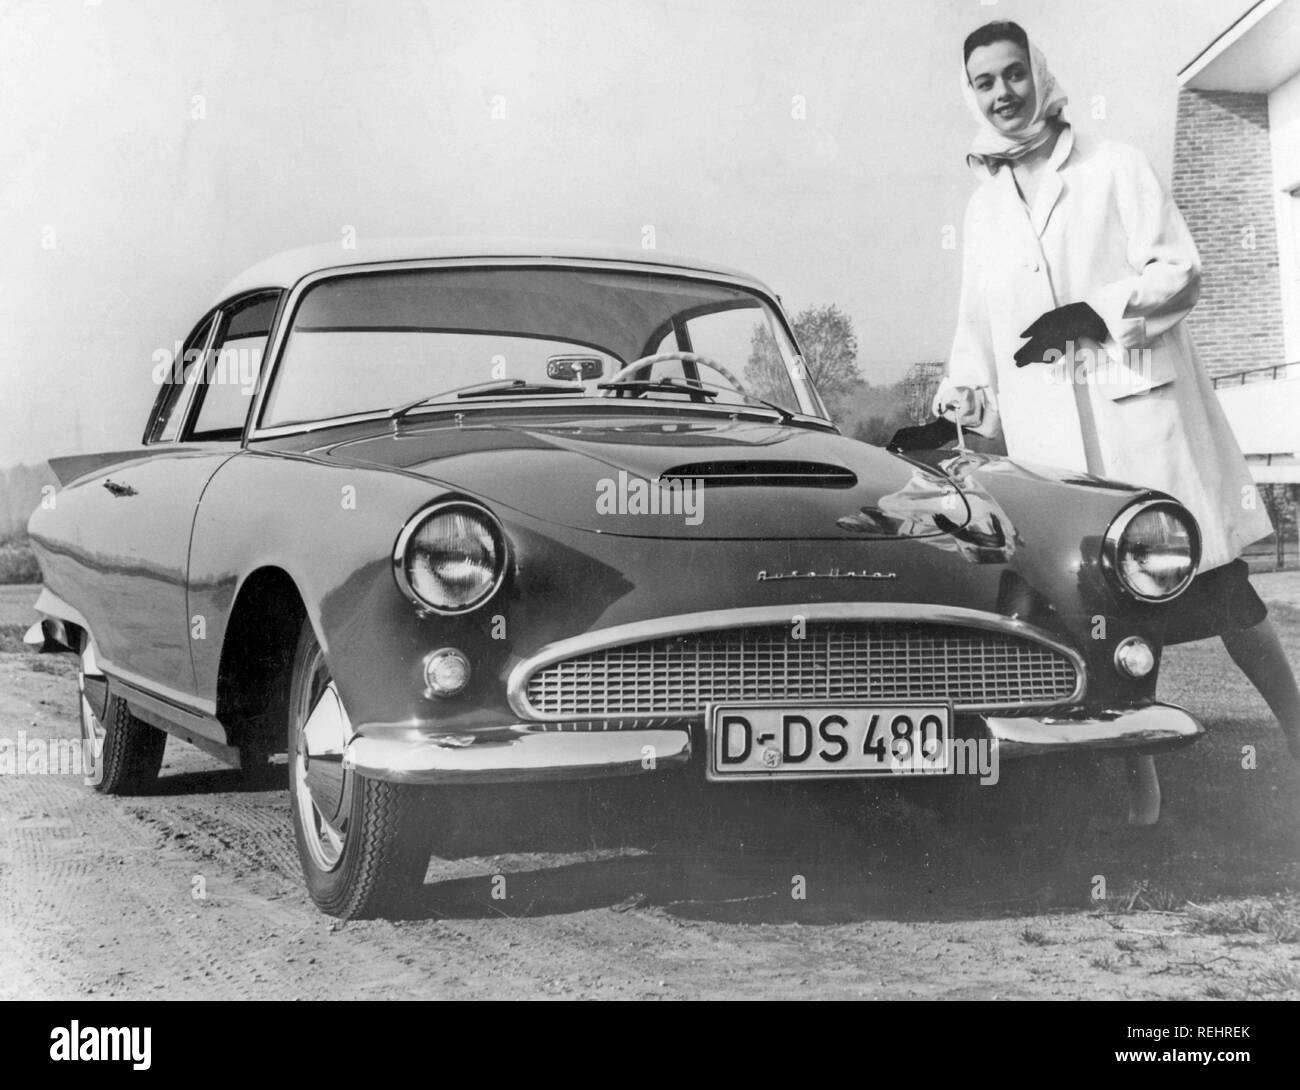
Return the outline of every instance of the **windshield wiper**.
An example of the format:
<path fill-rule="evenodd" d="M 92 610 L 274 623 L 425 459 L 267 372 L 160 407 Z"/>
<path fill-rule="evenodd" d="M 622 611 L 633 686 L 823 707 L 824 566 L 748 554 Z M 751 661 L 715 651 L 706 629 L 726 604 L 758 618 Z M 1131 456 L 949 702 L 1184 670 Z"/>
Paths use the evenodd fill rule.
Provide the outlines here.
<path fill-rule="evenodd" d="M 434 401 L 449 398 L 453 395 L 458 399 L 488 396 L 504 392 L 530 394 L 558 394 L 562 393 L 584 395 L 586 389 L 580 385 L 565 385 L 546 383 L 535 383 L 520 379 L 500 380 L 463 387 L 420 398 L 393 410 L 389 415 L 390 420 L 398 421 L 415 409 Z"/>
<path fill-rule="evenodd" d="M 782 423 L 789 424 L 799 422 L 794 413 L 775 403 L 748 393 L 741 393 L 749 401 L 763 406 L 777 413 Z"/>
<path fill-rule="evenodd" d="M 465 388 L 457 392 L 458 399 L 492 395 L 498 392 L 555 394 L 562 393 L 576 393 L 581 397 L 586 390 L 581 384 L 563 384 L 531 382 L 521 379 L 513 380 L 501 380 Z"/>
<path fill-rule="evenodd" d="M 660 392 L 697 394 L 715 399 L 722 393 L 734 393 L 751 403 L 757 404 L 776 412 L 783 423 L 798 423 L 795 414 L 779 405 L 741 390 L 704 383 L 699 380 L 676 379 L 670 376 L 656 379 L 639 379 L 600 383 L 597 388 L 612 390 L 630 389 L 639 392 Z"/>
<path fill-rule="evenodd" d="M 657 379 L 633 379 L 607 382 L 597 384 L 597 389 L 618 391 L 627 390 L 639 393 L 656 392 L 697 395 L 717 399 L 720 388 L 715 389 L 693 380 L 681 380 L 670 377 L 662 377 Z"/>

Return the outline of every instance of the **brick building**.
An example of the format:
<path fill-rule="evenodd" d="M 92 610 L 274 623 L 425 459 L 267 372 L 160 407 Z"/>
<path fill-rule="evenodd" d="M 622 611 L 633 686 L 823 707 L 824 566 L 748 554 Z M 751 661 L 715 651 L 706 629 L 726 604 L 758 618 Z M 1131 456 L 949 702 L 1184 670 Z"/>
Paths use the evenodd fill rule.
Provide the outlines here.
<path fill-rule="evenodd" d="M 1186 217 L 1202 257 L 1202 295 L 1187 322 L 1257 482 L 1300 483 L 1300 0 L 1260 0 L 1181 71 L 1172 195 Z"/>
<path fill-rule="evenodd" d="M 1279 279 L 1278 241 L 1272 191 L 1272 167 L 1267 97 L 1263 94 L 1184 88 L 1179 95 L 1172 194 L 1190 224 L 1202 258 L 1203 276 L 1200 300 L 1188 319 L 1188 327 L 1212 376 L 1274 364 L 1285 358 Z"/>

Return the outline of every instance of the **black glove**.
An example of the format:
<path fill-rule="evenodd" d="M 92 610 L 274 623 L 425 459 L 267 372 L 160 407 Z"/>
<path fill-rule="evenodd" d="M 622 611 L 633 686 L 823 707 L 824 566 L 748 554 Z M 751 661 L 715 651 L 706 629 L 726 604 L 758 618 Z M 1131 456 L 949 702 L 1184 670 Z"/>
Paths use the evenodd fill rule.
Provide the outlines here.
<path fill-rule="evenodd" d="M 941 448 L 944 444 L 957 438 L 957 425 L 946 418 L 939 418 L 924 425 L 905 427 L 898 430 L 890 440 L 886 449 L 893 452 L 905 452 L 913 450 L 931 450 Z"/>
<path fill-rule="evenodd" d="M 1104 321 L 1087 303 L 1079 302 L 1059 307 L 1042 315 L 1020 335 L 1031 339 L 1015 353 L 1016 367 L 1023 367 L 1030 363 L 1043 362 L 1048 353 L 1055 349 L 1058 358 L 1064 356 L 1068 341 L 1080 342 L 1085 339 L 1100 342 L 1106 339 L 1108 332 Z"/>

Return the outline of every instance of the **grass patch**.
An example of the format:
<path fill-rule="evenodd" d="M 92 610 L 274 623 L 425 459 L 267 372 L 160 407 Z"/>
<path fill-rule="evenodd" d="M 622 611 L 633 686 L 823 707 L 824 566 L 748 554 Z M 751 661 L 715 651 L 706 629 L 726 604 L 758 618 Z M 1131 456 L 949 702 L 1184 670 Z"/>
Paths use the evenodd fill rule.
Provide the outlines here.
<path fill-rule="evenodd" d="M 1279 967 L 1265 970 L 1251 981 L 1249 987 L 1250 994 L 1263 996 L 1300 991 L 1300 971 L 1284 967 Z"/>
<path fill-rule="evenodd" d="M 1139 882 L 1128 898 L 1128 903 L 1133 909 L 1162 912 L 1179 910 L 1186 904 L 1186 897 L 1177 890 L 1161 885 L 1155 885 L 1145 881 Z"/>
<path fill-rule="evenodd" d="M 27 666 L 33 672 L 61 675 L 65 675 L 75 672 L 76 664 L 70 655 L 59 654 L 51 655 L 36 655 Z"/>
<path fill-rule="evenodd" d="M 1204 906 L 1192 904 L 1188 906 L 1188 927 L 1191 932 L 1220 935 L 1260 934 L 1282 943 L 1300 942 L 1300 910 L 1266 901 L 1250 900 L 1233 904 Z"/>
<path fill-rule="evenodd" d="M 0 628 L 0 653 L 30 652 L 32 650 L 22 641 L 26 629 L 23 625 L 2 624 Z"/>
<path fill-rule="evenodd" d="M 27 584 L 40 582 L 41 576 L 35 555 L 25 537 L 13 536 L 0 541 L 0 584 Z"/>
<path fill-rule="evenodd" d="M 1288 602 L 1274 602 L 1268 605 L 1268 611 L 1269 617 L 1275 624 L 1300 625 L 1300 608 Z"/>
<path fill-rule="evenodd" d="M 1130 886 L 1110 895 L 1095 905 L 1095 911 L 1102 915 L 1119 914 L 1147 911 L 1163 913 L 1181 911 L 1187 903 L 1187 897 L 1184 892 L 1170 886 L 1157 885 L 1147 880 L 1140 880 Z"/>
<path fill-rule="evenodd" d="M 1138 902 L 1140 906 L 1148 910 L 1161 912 L 1174 911 L 1182 907 L 1185 903 L 1185 897 L 1173 889 L 1158 888 L 1153 890 L 1145 890 L 1138 896 Z"/>
<path fill-rule="evenodd" d="M 1031 927 L 1025 927 L 1020 931 L 1019 936 L 1022 941 L 1030 945 L 1038 946 L 1042 947 L 1054 944 L 1054 940 L 1049 937 L 1042 931 Z"/>

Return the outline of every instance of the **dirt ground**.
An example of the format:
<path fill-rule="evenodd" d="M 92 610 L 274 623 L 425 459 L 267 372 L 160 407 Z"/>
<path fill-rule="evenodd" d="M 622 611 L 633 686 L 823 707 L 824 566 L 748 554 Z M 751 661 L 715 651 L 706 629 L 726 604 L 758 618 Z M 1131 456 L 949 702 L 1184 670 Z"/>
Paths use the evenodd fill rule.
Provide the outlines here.
<path fill-rule="evenodd" d="M 456 800 L 455 818 L 405 919 L 340 924 L 310 904 L 299 878 L 285 789 L 244 789 L 237 774 L 171 738 L 157 790 L 133 799 L 99 797 L 75 775 L 0 775 L 0 999 L 17 998 L 936 998 L 1300 998 L 1300 776 L 1264 706 L 1215 642 L 1176 648 L 1165 658 L 1160 695 L 1200 713 L 1211 734 L 1197 746 L 1160 758 L 1166 813 L 1155 829 L 1128 828 L 1120 769 L 1109 764 L 1087 790 L 1069 790 L 1069 770 L 1004 766 L 1000 787 L 974 788 L 936 781 L 710 787 L 689 775 L 480 792 Z M 0 588 L 0 739 L 76 738 L 75 675 L 70 659 L 26 654 L 17 643 L 35 588 Z M 1258 582 L 1294 660 L 1300 664 L 1300 578 L 1263 576 Z"/>

